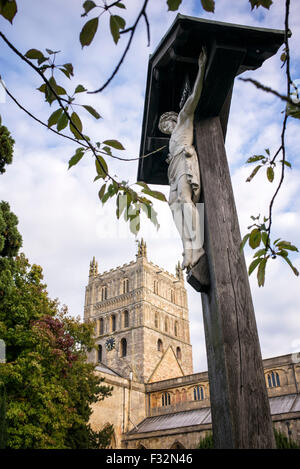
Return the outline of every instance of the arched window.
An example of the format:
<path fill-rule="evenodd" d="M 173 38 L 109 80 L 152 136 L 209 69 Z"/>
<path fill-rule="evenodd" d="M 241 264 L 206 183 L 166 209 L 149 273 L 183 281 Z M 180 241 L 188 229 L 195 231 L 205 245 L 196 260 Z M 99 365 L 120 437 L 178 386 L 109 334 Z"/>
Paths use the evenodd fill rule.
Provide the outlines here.
<path fill-rule="evenodd" d="M 181 360 L 181 351 L 180 347 L 177 347 L 176 350 L 176 356 L 178 360 Z"/>
<path fill-rule="evenodd" d="M 111 330 L 112 332 L 116 330 L 116 317 L 117 316 L 113 315 L 111 317 Z"/>
<path fill-rule="evenodd" d="M 107 286 L 103 286 L 101 289 L 101 301 L 102 301 L 106 300 L 108 296 L 107 292 L 108 292 Z"/>
<path fill-rule="evenodd" d="M 178 335 L 178 323 L 179 322 L 175 321 L 174 328 L 174 333 L 177 338 Z"/>
<path fill-rule="evenodd" d="M 129 290 L 129 279 L 127 278 L 125 279 L 123 279 L 122 284 L 122 286 L 123 294 L 128 292 Z"/>
<path fill-rule="evenodd" d="M 129 314 L 127 310 L 125 310 L 123 314 L 123 323 L 124 327 L 129 327 Z"/>
<path fill-rule="evenodd" d="M 104 322 L 103 318 L 100 318 L 99 325 L 99 333 L 101 336 L 104 332 Z"/>
<path fill-rule="evenodd" d="M 162 406 L 167 406 L 171 404 L 170 393 L 166 392 L 162 394 Z"/>
<path fill-rule="evenodd" d="M 165 332 L 168 332 L 169 328 L 169 320 L 167 316 L 165 319 Z"/>
<path fill-rule="evenodd" d="M 124 337 L 121 341 L 121 357 L 125 357 L 127 354 L 127 342 L 125 338 Z"/>
<path fill-rule="evenodd" d="M 172 289 L 170 293 L 171 302 L 174 303 L 175 303 L 175 291 Z"/>
<path fill-rule="evenodd" d="M 155 328 L 156 328 L 160 327 L 158 326 L 159 322 L 158 317 L 158 313 L 155 313 Z"/>
<path fill-rule="evenodd" d="M 176 441 L 177 442 L 174 442 L 172 446 L 171 445 L 170 449 L 185 449 L 185 448 L 180 442 Z"/>
<path fill-rule="evenodd" d="M 156 280 L 154 280 L 154 293 L 157 294 L 158 294 L 158 281 Z"/>
<path fill-rule="evenodd" d="M 157 344 L 157 350 L 160 352 L 164 351 L 163 350 L 163 344 L 161 340 L 162 339 L 158 339 Z"/>
<path fill-rule="evenodd" d="M 203 400 L 204 398 L 204 390 L 202 386 L 196 385 L 198 386 L 194 387 L 194 400 Z"/>
<path fill-rule="evenodd" d="M 98 345 L 98 355 L 97 360 L 98 362 L 102 362 L 102 345 Z"/>
<path fill-rule="evenodd" d="M 276 372 L 273 371 L 267 375 L 268 385 L 269 388 L 276 387 L 280 387 L 280 381 L 279 374 Z"/>

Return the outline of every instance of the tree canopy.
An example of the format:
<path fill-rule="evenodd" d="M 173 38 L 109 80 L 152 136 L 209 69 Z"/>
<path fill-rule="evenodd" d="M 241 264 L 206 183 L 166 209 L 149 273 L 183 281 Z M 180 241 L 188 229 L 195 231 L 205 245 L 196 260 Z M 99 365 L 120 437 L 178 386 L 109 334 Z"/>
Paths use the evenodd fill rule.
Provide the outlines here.
<path fill-rule="evenodd" d="M 87 354 L 95 347 L 92 325 L 85 323 L 69 315 L 66 307 L 60 307 L 58 301 L 49 298 L 43 279 L 42 268 L 37 264 L 30 265 L 24 254 L 17 254 L 22 240 L 17 228 L 18 219 L 11 211 L 8 203 L 1 201 L 0 208 L 1 231 L 0 272 L 0 336 L 6 346 L 6 363 L 0 363 L 0 416 L 2 417 L 0 427 L 0 445 L 15 449 L 22 448 L 95 448 L 104 447 L 109 443 L 113 427 L 108 427 L 102 432 L 94 432 L 88 423 L 91 412 L 91 404 L 110 395 L 111 390 L 95 372 L 95 366 L 87 361 Z M 3 416 L 5 412 L 5 426 Z"/>

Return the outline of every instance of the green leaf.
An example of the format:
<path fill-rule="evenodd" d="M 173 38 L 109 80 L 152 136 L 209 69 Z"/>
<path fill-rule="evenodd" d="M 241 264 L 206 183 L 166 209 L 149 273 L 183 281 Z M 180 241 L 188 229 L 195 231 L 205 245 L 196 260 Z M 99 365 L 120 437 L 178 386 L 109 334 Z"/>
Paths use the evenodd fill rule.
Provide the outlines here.
<path fill-rule="evenodd" d="M 215 8 L 215 1 L 213 0 L 201 0 L 201 3 L 204 10 L 210 12 L 214 12 Z"/>
<path fill-rule="evenodd" d="M 86 87 L 85 89 L 83 85 L 79 84 L 76 88 L 74 94 L 77 93 L 79 93 L 87 91 Z"/>
<path fill-rule="evenodd" d="M 91 106 L 87 105 L 83 105 L 84 108 L 92 115 L 97 119 L 101 118 L 100 114 Z"/>
<path fill-rule="evenodd" d="M 261 165 L 257 165 L 259 166 L 256 166 L 250 175 L 246 180 L 246 182 L 250 182 L 257 173 L 258 171 L 261 167 Z"/>
<path fill-rule="evenodd" d="M 300 119 L 300 107 L 295 104 L 288 103 L 286 112 L 288 116 L 295 118 Z"/>
<path fill-rule="evenodd" d="M 101 201 L 102 199 L 102 198 L 105 192 L 106 187 L 106 183 L 104 183 L 99 191 L 98 195 L 100 199 Z"/>
<path fill-rule="evenodd" d="M 87 0 L 83 3 L 83 7 L 85 11 L 85 13 L 80 16 L 86 16 L 89 11 L 90 11 L 97 6 L 94 1 L 90 0 Z"/>
<path fill-rule="evenodd" d="M 102 142 L 104 144 L 114 148 L 118 150 L 125 150 L 125 149 L 121 143 L 119 141 L 115 140 L 106 140 Z"/>
<path fill-rule="evenodd" d="M 26 52 L 25 57 L 29 59 L 45 59 L 45 58 L 42 52 L 36 49 L 31 49 Z"/>
<path fill-rule="evenodd" d="M 59 53 L 61 51 L 53 51 L 50 49 L 46 49 L 48 48 L 45 49 L 48 54 L 51 55 Z"/>
<path fill-rule="evenodd" d="M 110 18 L 110 29 L 113 39 L 116 45 L 118 43 L 120 36 L 120 29 L 124 29 L 126 24 L 125 20 L 121 17 L 117 15 L 111 15 Z"/>
<path fill-rule="evenodd" d="M 63 95 L 67 94 L 65 89 L 56 83 L 56 81 L 53 76 L 49 79 L 49 83 L 53 89 L 56 93 L 58 95 Z M 52 92 L 50 89 L 49 91 L 52 93 Z"/>
<path fill-rule="evenodd" d="M 292 167 L 291 163 L 285 160 L 283 161 L 284 160 L 280 160 L 281 163 L 284 162 L 284 164 L 290 168 L 292 168 Z"/>
<path fill-rule="evenodd" d="M 84 150 L 81 146 L 80 148 L 78 148 L 73 156 L 70 160 L 68 169 L 75 165 L 81 160 L 84 155 Z"/>
<path fill-rule="evenodd" d="M 170 11 L 174 11 L 178 10 L 179 7 L 182 1 L 183 0 L 167 0 L 168 10 Z"/>
<path fill-rule="evenodd" d="M 143 188 L 142 192 L 149 196 L 159 200 L 165 202 L 167 201 L 165 195 L 162 193 L 158 191 L 155 191 L 144 189 Z"/>
<path fill-rule="evenodd" d="M 274 178 L 274 171 L 272 167 L 270 165 L 267 169 L 267 177 L 270 182 L 273 182 Z"/>
<path fill-rule="evenodd" d="M 69 125 L 70 129 L 75 137 L 78 139 L 82 139 L 82 137 L 78 131 L 82 132 L 82 123 L 77 113 L 73 112 L 71 116 L 71 119 L 74 124 L 74 125 L 70 122 Z M 74 127 L 75 124 L 76 128 Z"/>
<path fill-rule="evenodd" d="M 261 6 L 267 9 L 269 9 L 273 2 L 272 0 L 249 0 L 251 4 L 251 9 L 257 8 Z"/>
<path fill-rule="evenodd" d="M 71 77 L 69 76 L 74 76 L 74 72 L 73 65 L 71 63 L 67 63 L 63 65 L 63 68 L 59 69 L 64 72 L 69 79 Z"/>
<path fill-rule="evenodd" d="M 104 179 L 107 176 L 108 170 L 107 164 L 103 157 L 99 155 L 97 155 L 97 159 L 95 160 L 96 170 L 99 177 Z"/>
<path fill-rule="evenodd" d="M 259 250 L 255 253 L 253 257 L 260 257 L 265 255 L 266 253 L 266 249 L 261 249 Z"/>
<path fill-rule="evenodd" d="M 251 234 L 250 232 L 249 244 L 252 249 L 253 249 L 257 248 L 260 244 L 261 240 L 261 234 L 260 230 L 256 228 L 257 229 L 252 230 Z"/>
<path fill-rule="evenodd" d="M 249 277 L 261 261 L 261 259 L 255 259 L 250 265 L 248 271 L 248 272 Z"/>
<path fill-rule="evenodd" d="M 290 243 L 291 242 L 280 241 L 282 242 L 277 243 L 277 248 L 280 249 L 286 249 L 291 251 L 295 251 L 298 252 L 298 248 Z"/>
<path fill-rule="evenodd" d="M 265 280 L 265 275 L 266 265 L 268 258 L 267 256 L 266 258 L 260 259 L 261 261 L 258 267 L 257 278 L 258 282 L 258 286 L 264 286 Z"/>
<path fill-rule="evenodd" d="M 240 245 L 240 252 L 242 252 L 245 245 L 250 236 L 249 232 L 248 234 L 247 234 L 244 236 Z"/>
<path fill-rule="evenodd" d="M 68 123 L 68 118 L 66 113 L 64 111 L 63 113 L 59 118 L 57 124 L 57 131 L 61 131 L 62 130 L 66 127 L 67 127 Z"/>
<path fill-rule="evenodd" d="M 261 235 L 262 241 L 266 248 L 267 244 L 268 236 L 267 232 L 263 231 L 262 233 L 261 231 Z"/>
<path fill-rule="evenodd" d="M 83 27 L 80 33 L 80 42 L 82 47 L 90 45 L 97 31 L 99 22 L 98 17 L 97 17 L 88 21 Z"/>
<path fill-rule="evenodd" d="M 12 23 L 13 20 L 17 12 L 17 4 L 15 0 L 10 0 L 12 1 L 6 1 L 0 3 L 0 15 L 1 15 L 11 23 Z"/>
<path fill-rule="evenodd" d="M 297 276 L 299 276 L 299 271 L 295 268 L 290 260 L 287 256 L 282 255 L 279 253 L 277 254 L 282 256 L 280 257 L 284 257 L 283 258 L 289 265 L 293 271 L 293 273 Z"/>
<path fill-rule="evenodd" d="M 63 111 L 62 108 L 59 108 L 51 114 L 48 120 L 48 127 L 50 127 L 55 124 L 56 124 L 60 116 Z"/>
<path fill-rule="evenodd" d="M 118 7 L 122 9 L 126 9 L 126 7 L 123 3 L 119 2 L 114 5 L 114 6 Z"/>
<path fill-rule="evenodd" d="M 252 163 L 260 160 L 264 160 L 265 158 L 265 156 L 261 155 L 253 155 L 253 156 L 247 159 L 246 163 Z"/>

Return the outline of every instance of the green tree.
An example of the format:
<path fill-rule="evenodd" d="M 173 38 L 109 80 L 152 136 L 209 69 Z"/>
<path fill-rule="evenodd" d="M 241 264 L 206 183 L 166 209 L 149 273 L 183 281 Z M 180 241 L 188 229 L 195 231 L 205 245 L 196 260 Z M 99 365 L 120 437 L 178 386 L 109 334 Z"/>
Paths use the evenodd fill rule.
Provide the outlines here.
<path fill-rule="evenodd" d="M 49 298 L 43 279 L 41 266 L 30 265 L 24 254 L 16 255 L 16 243 L 21 243 L 21 238 L 16 228 L 17 218 L 10 212 L 8 203 L 0 204 L 9 228 L 4 231 L 4 241 L 0 259 L 0 336 L 6 343 L 6 363 L 0 363 L 1 393 L 0 411 L 1 415 L 0 433 L 3 445 L 6 424 L 7 432 L 7 448 L 73 448 L 104 447 L 109 443 L 113 428 L 107 429 L 103 432 L 93 432 L 88 422 L 91 412 L 91 404 L 103 399 L 110 394 L 112 389 L 102 384 L 103 380 L 96 375 L 94 365 L 87 362 L 87 354 L 94 346 L 92 324 L 82 324 L 78 319 L 68 316 L 66 307 L 60 308 L 58 302 Z M 6 405 L 6 418 L 4 418 L 5 407 L 4 388 L 7 396 Z"/>

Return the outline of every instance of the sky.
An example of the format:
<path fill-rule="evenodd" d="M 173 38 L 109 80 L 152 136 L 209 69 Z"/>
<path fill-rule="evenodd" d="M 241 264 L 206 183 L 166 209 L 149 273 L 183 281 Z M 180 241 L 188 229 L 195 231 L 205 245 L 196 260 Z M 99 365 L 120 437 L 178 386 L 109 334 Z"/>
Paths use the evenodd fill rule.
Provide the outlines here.
<path fill-rule="evenodd" d="M 55 135 L 35 122 L 12 102 L 9 97 L 2 94 L 0 98 L 0 116 L 16 141 L 13 163 L 1 177 L 0 200 L 7 200 L 19 220 L 19 229 L 23 238 L 23 250 L 31 263 L 41 264 L 50 296 L 69 306 L 70 314 L 83 316 L 84 293 L 88 279 L 89 261 L 96 256 L 100 273 L 136 259 L 136 240 L 122 221 L 116 221 L 114 204 L 107 203 L 103 208 L 98 198 L 99 182 L 94 182 L 95 166 L 92 157 L 86 156 L 74 167 L 68 170 L 68 161 L 75 151 L 76 144 Z M 72 91 L 80 83 L 90 90 L 98 89 L 109 76 L 124 48 L 126 39 L 122 38 L 116 47 L 109 33 L 107 16 L 103 15 L 100 20 L 99 30 L 91 46 L 82 49 L 79 42 L 79 32 L 87 19 L 82 17 L 81 0 L 50 0 L 46 2 L 29 0 L 18 3 L 19 10 L 12 26 L 1 17 L 0 29 L 23 54 L 30 48 L 61 50 L 59 63 L 72 62 L 76 76 L 70 81 L 62 74 L 60 83 Z M 251 170 L 245 163 L 249 156 L 263 153 L 266 147 L 273 153 L 279 148 L 283 105 L 278 99 L 257 89 L 251 84 L 235 80 L 226 141 L 226 148 L 241 231 L 245 235 L 251 215 L 266 214 L 278 177 L 272 183 L 266 182 L 265 172 L 261 171 L 250 184 L 245 182 Z M 118 155 L 127 158 L 136 158 L 139 152 L 148 59 L 176 17 L 176 12 L 168 12 L 165 0 L 151 0 L 148 13 L 151 29 L 151 42 L 148 48 L 145 24 L 140 23 L 128 54 L 117 76 L 103 93 L 80 96 L 80 103 L 92 105 L 103 117 L 97 121 L 86 112 L 80 114 L 88 135 L 97 141 L 117 138 L 127 149 Z M 255 274 L 249 277 L 263 359 L 294 352 L 300 350 L 300 310 L 299 277 L 295 277 L 288 265 L 278 260 L 268 262 L 265 287 L 258 288 Z M 299 246 L 300 232 L 299 224 L 300 204 L 299 121 L 290 119 L 287 131 L 287 158 L 292 164 L 274 207 L 274 237 L 286 239 Z M 216 0 L 215 14 L 203 12 L 199 0 L 183 0 L 179 12 L 186 15 L 239 24 L 277 29 L 284 28 L 284 1 L 275 0 L 269 11 L 261 8 L 252 12 L 247 0 L 226 0 Z M 14 54 L 2 40 L 0 44 L 0 74 L 10 92 L 37 117 L 45 121 L 56 108 L 50 109 L 37 89 L 42 83 L 40 77 Z M 182 253 L 181 241 L 174 226 L 168 205 L 158 201 L 154 203 L 161 226 L 159 232 L 144 218 L 139 237 L 143 236 L 148 245 L 148 259 L 172 273 Z M 200 295 L 187 285 L 195 373 L 207 369 L 206 353 Z M 280 63 L 281 50 L 276 56 L 266 61 L 260 69 L 243 74 L 285 93 L 285 75 Z M 300 79 L 300 3 L 292 0 L 290 20 L 291 71 L 293 80 Z M 115 160 L 109 163 L 110 172 L 134 184 L 137 174 L 137 162 L 122 162 Z M 129 9 L 114 11 L 126 19 L 127 27 L 134 22 L 141 1 L 131 0 Z M 300 257 L 298 253 L 291 256 L 294 264 L 300 271 Z M 168 186 L 152 186 L 157 189 L 168 195 Z M 246 249 L 246 261 L 249 266 L 253 253 Z"/>

